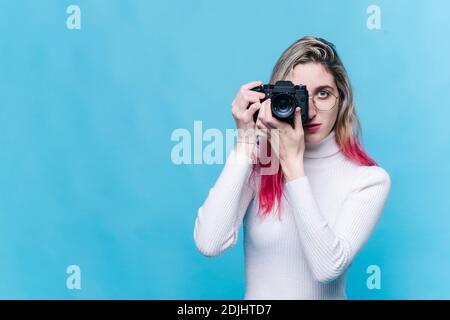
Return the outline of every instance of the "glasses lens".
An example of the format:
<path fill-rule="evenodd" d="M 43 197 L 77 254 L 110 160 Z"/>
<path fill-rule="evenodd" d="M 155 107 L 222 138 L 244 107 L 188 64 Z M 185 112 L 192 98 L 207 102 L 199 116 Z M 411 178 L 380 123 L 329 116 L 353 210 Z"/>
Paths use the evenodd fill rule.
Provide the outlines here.
<path fill-rule="evenodd" d="M 333 108 L 336 102 L 336 97 L 329 93 L 320 93 L 314 97 L 314 103 L 317 108 L 322 111 L 328 111 Z"/>

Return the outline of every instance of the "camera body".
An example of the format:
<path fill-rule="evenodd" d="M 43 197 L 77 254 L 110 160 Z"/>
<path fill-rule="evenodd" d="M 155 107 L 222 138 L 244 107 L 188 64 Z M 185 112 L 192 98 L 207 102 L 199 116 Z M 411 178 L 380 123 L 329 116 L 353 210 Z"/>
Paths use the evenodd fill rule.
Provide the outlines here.
<path fill-rule="evenodd" d="M 262 102 L 270 98 L 271 100 L 271 108 L 273 117 L 274 117 L 282 121 L 290 123 L 293 128 L 294 126 L 295 107 L 300 106 L 301 108 L 301 117 L 303 125 L 308 122 L 308 109 L 309 98 L 307 89 L 305 85 L 295 85 L 290 81 L 278 81 L 274 84 L 276 85 L 268 84 L 261 85 L 252 89 L 254 91 L 263 93 L 267 96 L 260 101 Z M 256 122 L 258 115 L 258 109 L 254 114 L 254 121 Z"/>

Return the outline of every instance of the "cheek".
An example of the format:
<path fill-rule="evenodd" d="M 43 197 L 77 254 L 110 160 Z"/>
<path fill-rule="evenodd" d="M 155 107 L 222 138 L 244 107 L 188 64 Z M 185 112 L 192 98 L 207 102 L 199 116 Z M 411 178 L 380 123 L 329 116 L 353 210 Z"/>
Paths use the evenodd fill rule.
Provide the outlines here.
<path fill-rule="evenodd" d="M 333 117 L 331 115 L 327 114 L 326 115 L 322 115 L 322 117 L 317 121 L 322 123 L 322 125 L 321 129 L 323 130 L 324 128 L 327 129 L 331 127 L 333 122 Z"/>
<path fill-rule="evenodd" d="M 334 111 L 324 115 L 323 120 L 326 125 L 328 128 L 332 128 L 334 125 L 337 119 L 338 111 L 338 109 L 334 110 Z"/>

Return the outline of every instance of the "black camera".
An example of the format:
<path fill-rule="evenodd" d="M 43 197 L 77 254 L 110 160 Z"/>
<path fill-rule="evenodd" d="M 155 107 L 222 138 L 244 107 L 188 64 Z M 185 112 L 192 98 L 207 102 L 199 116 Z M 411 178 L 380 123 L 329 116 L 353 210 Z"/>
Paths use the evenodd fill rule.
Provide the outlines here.
<path fill-rule="evenodd" d="M 267 96 L 260 101 L 262 102 L 270 98 L 271 100 L 271 108 L 273 117 L 286 122 L 290 123 L 293 128 L 294 126 L 294 120 L 295 108 L 300 105 L 301 109 L 301 114 L 302 124 L 305 124 L 308 120 L 308 103 L 309 101 L 307 89 L 305 85 L 295 85 L 290 81 L 277 81 L 275 85 L 270 84 L 266 84 L 256 87 L 251 90 L 263 93 Z M 258 109 L 254 114 L 254 121 L 256 122 L 258 115 Z"/>

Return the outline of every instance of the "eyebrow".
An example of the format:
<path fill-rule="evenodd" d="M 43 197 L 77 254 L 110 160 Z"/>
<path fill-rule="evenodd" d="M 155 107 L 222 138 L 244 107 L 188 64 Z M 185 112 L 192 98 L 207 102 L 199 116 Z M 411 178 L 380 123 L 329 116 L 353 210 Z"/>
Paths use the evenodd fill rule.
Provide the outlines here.
<path fill-rule="evenodd" d="M 334 88 L 332 86 L 328 85 L 322 85 L 318 87 L 315 89 L 316 92 L 320 90 L 321 89 L 329 88 L 330 89 L 333 91 L 334 91 Z"/>

